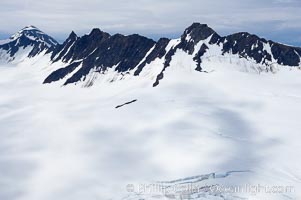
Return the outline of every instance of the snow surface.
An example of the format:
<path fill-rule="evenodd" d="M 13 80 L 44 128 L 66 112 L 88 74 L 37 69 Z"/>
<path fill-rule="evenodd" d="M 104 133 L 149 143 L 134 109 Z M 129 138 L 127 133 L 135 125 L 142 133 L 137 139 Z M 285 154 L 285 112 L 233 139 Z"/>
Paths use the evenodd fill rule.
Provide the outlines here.
<path fill-rule="evenodd" d="M 0 65 L 0 200 L 41 200 L 156 199 L 185 199 L 181 190 L 169 191 L 168 195 L 159 191 L 143 192 L 136 190 L 144 184 L 155 184 L 169 188 L 180 185 L 198 185 L 204 189 L 196 193 L 189 194 L 189 199 L 301 199 L 301 186 L 300 135 L 301 125 L 299 118 L 301 111 L 301 71 L 297 68 L 277 67 L 277 73 L 258 72 L 258 66 L 243 61 L 232 55 L 221 57 L 215 56 L 220 48 L 214 45 L 204 56 L 202 65 L 208 73 L 194 71 L 195 65 L 185 52 L 177 51 L 169 67 L 164 71 L 164 78 L 156 88 L 151 87 L 157 75 L 162 69 L 163 59 L 158 59 L 147 65 L 138 77 L 118 74 L 112 69 L 96 77 L 92 71 L 87 80 L 93 79 L 94 87 L 82 88 L 75 85 L 61 86 L 63 81 L 52 84 L 40 84 L 50 72 L 62 67 L 62 63 L 50 64 L 48 57 L 41 54 L 37 57 L 30 59 L 17 55 L 19 62 Z M 281 193 L 249 192 L 209 191 L 205 186 L 243 186 L 248 184 L 254 186 L 292 186 L 294 191 Z M 118 109 L 114 107 L 135 99 L 139 101 Z M 172 48 L 178 41 L 174 39 L 167 48 Z"/>

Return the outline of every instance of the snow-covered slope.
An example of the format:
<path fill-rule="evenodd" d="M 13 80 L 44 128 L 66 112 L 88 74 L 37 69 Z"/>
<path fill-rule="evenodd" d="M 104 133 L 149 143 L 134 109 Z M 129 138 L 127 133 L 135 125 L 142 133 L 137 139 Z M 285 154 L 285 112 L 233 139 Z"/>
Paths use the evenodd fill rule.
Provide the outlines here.
<path fill-rule="evenodd" d="M 217 200 L 250 199 L 263 200 L 301 199 L 301 163 L 298 158 L 301 126 L 298 119 L 301 112 L 300 76 L 301 72 L 297 65 L 286 64 L 283 55 L 292 55 L 292 61 L 299 48 L 293 48 L 295 54 L 290 54 L 290 47 L 287 51 L 281 50 L 278 58 L 276 49 L 288 48 L 258 41 L 258 48 L 264 48 L 267 54 L 260 58 L 249 52 L 247 57 L 242 56 L 245 51 L 240 51 L 241 41 L 236 49 L 227 50 L 225 39 L 206 26 L 196 26 L 202 29 L 193 27 L 192 31 L 185 31 L 182 38 L 173 40 L 163 39 L 155 43 L 141 36 L 110 36 L 97 30 L 81 39 L 73 33 L 63 46 L 59 45 L 52 53 L 42 52 L 33 57 L 24 57 L 21 62 L 13 62 L 1 64 L 0 71 L 0 187 L 0 200 L 34 200 L 131 199 L 135 200 L 164 199 L 213 199 Z M 114 65 L 103 68 L 96 66 L 90 68 L 80 57 L 89 58 L 95 37 L 110 38 L 111 48 L 117 48 L 119 44 L 126 42 L 128 46 L 120 49 L 118 56 L 114 57 Z M 61 87 L 83 67 L 90 70 L 77 83 Z M 139 55 L 138 61 L 124 53 L 134 44 Z M 58 79 L 50 84 L 40 84 L 55 71 Z M 124 70 L 119 65 L 119 61 L 136 64 L 133 68 Z M 72 49 L 76 42 L 80 44 L 83 51 Z M 104 57 L 99 62 L 112 62 Z M 150 46 L 144 49 L 142 43 L 146 43 Z M 77 85 L 94 87 L 83 88 Z M 137 37 L 140 42 L 135 44 Z"/>
<path fill-rule="evenodd" d="M 44 200 L 115 199 L 168 199 L 175 195 L 177 199 L 185 194 L 197 199 L 300 199 L 301 176 L 299 156 L 300 124 L 298 118 L 301 111 L 300 90 L 301 81 L 300 76 L 301 71 L 296 68 L 283 67 L 276 73 L 248 73 L 237 69 L 238 63 L 224 63 L 217 60 L 204 61 L 215 67 L 208 73 L 200 73 L 183 65 L 181 58 L 164 71 L 165 77 L 158 87 L 152 88 L 152 82 L 142 78 L 126 79 L 112 83 L 104 81 L 88 89 L 76 86 L 60 87 L 51 84 L 41 85 L 42 74 L 47 74 L 51 63 L 43 62 L 46 68 L 41 68 L 42 61 L 29 59 L 16 66 L 1 66 L 0 71 L 0 127 L 1 131 L 0 152 L 1 169 L 0 174 L 0 199 Z M 150 184 L 169 186 L 167 197 L 158 189 L 142 190 Z M 197 193 L 187 194 L 184 189 L 172 189 L 184 185 L 192 187 L 190 183 L 201 188 Z M 239 193 L 228 192 L 227 187 L 249 187 L 253 187 Z M 271 187 L 288 187 L 287 191 L 270 193 Z M 211 186 L 219 186 L 226 189 L 219 191 L 207 189 Z M 186 180 L 160 183 L 199 175 L 200 177 L 190 178 Z M 263 188 L 257 193 L 254 188 L 259 185 L 267 188 L 267 193 Z M 115 107 L 136 99 L 137 101 L 116 109 Z M 151 77 L 151 70 L 143 76 Z"/>

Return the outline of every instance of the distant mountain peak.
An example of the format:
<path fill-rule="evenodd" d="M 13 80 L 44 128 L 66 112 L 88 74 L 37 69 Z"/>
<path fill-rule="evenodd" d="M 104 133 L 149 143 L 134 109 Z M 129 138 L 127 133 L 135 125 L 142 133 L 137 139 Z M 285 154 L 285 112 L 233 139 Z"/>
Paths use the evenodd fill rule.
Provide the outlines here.
<path fill-rule="evenodd" d="M 12 41 L 20 39 L 20 38 L 25 36 L 28 39 L 32 41 L 44 43 L 47 47 L 55 46 L 59 43 L 56 40 L 46 34 L 42 31 L 36 27 L 32 25 L 30 25 L 25 27 L 10 37 L 11 42 Z"/>
<path fill-rule="evenodd" d="M 51 37 L 36 27 L 32 25 L 28 25 L 23 28 L 13 35 L 8 39 L 1 42 L 0 43 L 0 49 L 4 50 L 10 56 L 13 61 L 15 56 L 15 55 L 19 50 L 20 48 L 24 49 L 31 46 L 31 50 L 27 57 L 32 57 L 40 53 L 45 50 L 49 50 L 52 49 L 59 44 L 56 40 Z"/>
<path fill-rule="evenodd" d="M 198 22 L 194 22 L 189 28 L 200 28 L 198 27 L 208 28 L 208 24 L 202 24 Z"/>
<path fill-rule="evenodd" d="M 37 28 L 35 26 L 29 25 L 30 26 L 26 26 L 10 37 L 11 40 L 15 40 L 19 38 L 23 35 L 27 36 L 28 35 L 32 35 L 33 32 L 41 32 L 42 34 L 42 31 L 41 31 Z"/>
<path fill-rule="evenodd" d="M 25 26 L 22 30 L 30 30 L 37 29 L 37 30 L 39 29 L 35 26 L 31 25 L 29 25 Z"/>

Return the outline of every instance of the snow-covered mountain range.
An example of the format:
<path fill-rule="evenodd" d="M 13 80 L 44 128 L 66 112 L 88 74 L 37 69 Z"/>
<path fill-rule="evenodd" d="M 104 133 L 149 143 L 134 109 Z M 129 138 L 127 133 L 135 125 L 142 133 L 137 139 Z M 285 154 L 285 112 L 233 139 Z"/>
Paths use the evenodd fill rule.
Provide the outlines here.
<path fill-rule="evenodd" d="M 135 34 L 126 36 L 121 34 L 111 35 L 95 28 L 87 35 L 77 36 L 73 31 L 64 43 L 60 44 L 37 28 L 32 26 L 26 27 L 8 39 L 0 41 L 0 200 L 6 200 L 153 200 L 179 199 L 212 200 L 268 200 L 301 199 L 300 129 L 301 97 L 300 91 L 301 79 L 300 48 L 285 45 L 263 39 L 248 33 L 238 33 L 227 36 L 221 36 L 205 24 L 194 23 L 177 39 L 163 38 L 157 41 Z"/>
<path fill-rule="evenodd" d="M 7 40 L 1 41 L 0 46 L 1 51 L 0 58 L 12 63 L 15 59 L 15 55 L 20 51 L 26 51 L 25 56 L 30 58 L 39 55 L 47 55 L 50 62 L 55 63 L 60 62 L 61 66 L 53 71 L 44 79 L 43 83 L 52 83 L 60 80 L 63 85 L 80 83 L 85 86 L 91 86 L 98 77 L 111 71 L 121 76 L 138 76 L 147 68 L 157 69 L 158 71 L 152 86 L 157 86 L 164 77 L 164 72 L 166 68 L 170 67 L 172 62 L 180 57 L 184 65 L 190 65 L 194 64 L 193 70 L 201 72 L 207 72 L 206 66 L 203 61 L 207 59 L 217 59 L 229 62 L 235 61 L 243 62 L 245 67 L 258 72 L 265 71 L 275 72 L 280 66 L 301 67 L 300 57 L 301 53 L 301 48 L 297 47 L 288 46 L 264 39 L 246 32 L 237 33 L 222 37 L 206 24 L 194 23 L 184 31 L 183 35 L 178 39 L 174 39 L 162 38 L 156 42 L 151 39 L 136 34 L 126 36 L 119 34 L 111 35 L 96 28 L 90 32 L 92 33 L 79 37 L 73 31 L 62 45 L 60 44 L 51 37 L 41 31 L 33 26 L 28 26 L 18 32 Z"/>

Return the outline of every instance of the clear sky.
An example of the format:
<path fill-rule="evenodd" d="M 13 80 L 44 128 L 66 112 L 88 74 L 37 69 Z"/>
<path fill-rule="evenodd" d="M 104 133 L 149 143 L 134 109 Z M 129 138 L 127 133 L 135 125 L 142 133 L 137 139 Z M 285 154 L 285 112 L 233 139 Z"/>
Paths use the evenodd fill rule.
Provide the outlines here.
<path fill-rule="evenodd" d="M 184 29 L 194 22 L 206 23 L 222 35 L 243 31 L 254 33 L 262 37 L 284 43 L 301 46 L 301 0 L 71 0 L 1 0 L 0 5 L 0 37 L 4 38 L 27 25 L 34 25 L 62 42 L 72 30 L 81 35 L 90 31 L 94 26 L 110 33 L 121 33 L 125 34 L 136 33 L 142 34 L 156 39 L 162 36 L 174 38 L 180 36 Z"/>

